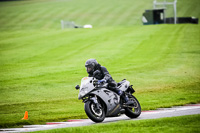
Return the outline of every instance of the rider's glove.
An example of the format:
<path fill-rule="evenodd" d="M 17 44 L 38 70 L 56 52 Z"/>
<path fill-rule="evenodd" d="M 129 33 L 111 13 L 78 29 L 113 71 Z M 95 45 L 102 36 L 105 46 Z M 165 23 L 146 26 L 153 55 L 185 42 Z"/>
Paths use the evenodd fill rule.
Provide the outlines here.
<path fill-rule="evenodd" d="M 118 89 L 117 93 L 120 97 L 121 96 L 125 93 L 123 91 L 119 90 Z"/>
<path fill-rule="evenodd" d="M 104 79 L 100 80 L 98 80 L 98 83 L 105 83 L 107 81 Z"/>

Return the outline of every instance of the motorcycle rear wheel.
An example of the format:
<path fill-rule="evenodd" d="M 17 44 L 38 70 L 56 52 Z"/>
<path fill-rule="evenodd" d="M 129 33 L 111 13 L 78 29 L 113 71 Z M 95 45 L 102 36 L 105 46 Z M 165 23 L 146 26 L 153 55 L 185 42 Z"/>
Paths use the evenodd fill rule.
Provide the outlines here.
<path fill-rule="evenodd" d="M 100 122 L 102 122 L 105 118 L 105 112 L 102 105 L 99 103 L 100 104 L 100 108 L 98 111 L 95 105 L 92 101 L 87 101 L 84 106 L 85 112 L 89 118 L 93 121 L 97 123 Z"/>
<path fill-rule="evenodd" d="M 133 107 L 126 107 L 125 110 L 125 115 L 131 118 L 136 118 L 140 116 L 141 112 L 141 107 L 139 101 L 132 95 L 130 95 L 129 98 L 130 101 L 131 99 L 134 103 Z"/>

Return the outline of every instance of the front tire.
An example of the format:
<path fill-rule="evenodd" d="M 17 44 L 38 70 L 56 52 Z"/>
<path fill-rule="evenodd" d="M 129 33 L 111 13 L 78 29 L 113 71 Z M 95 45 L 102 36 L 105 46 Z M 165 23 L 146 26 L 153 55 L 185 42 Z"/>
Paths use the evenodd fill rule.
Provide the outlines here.
<path fill-rule="evenodd" d="M 135 104 L 131 106 L 133 107 L 129 106 L 131 107 L 126 107 L 125 110 L 125 115 L 131 118 L 136 118 L 140 116 L 141 112 L 141 107 L 139 101 L 132 95 L 130 95 L 128 96 L 130 101 L 131 99 L 134 103 Z"/>
<path fill-rule="evenodd" d="M 89 118 L 93 121 L 99 123 L 97 122 L 102 122 L 105 118 L 105 112 L 102 104 L 98 103 L 100 104 L 100 108 L 98 111 L 95 105 L 92 101 L 87 101 L 84 106 L 85 112 Z"/>

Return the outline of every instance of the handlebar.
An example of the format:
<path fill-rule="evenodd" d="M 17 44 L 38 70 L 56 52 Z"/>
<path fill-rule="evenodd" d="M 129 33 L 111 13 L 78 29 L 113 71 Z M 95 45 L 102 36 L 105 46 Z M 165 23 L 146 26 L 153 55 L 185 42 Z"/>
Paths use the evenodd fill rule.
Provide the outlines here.
<path fill-rule="evenodd" d="M 98 88 L 107 88 L 107 83 L 99 83 L 98 80 L 94 80 L 93 83 L 94 86 Z"/>

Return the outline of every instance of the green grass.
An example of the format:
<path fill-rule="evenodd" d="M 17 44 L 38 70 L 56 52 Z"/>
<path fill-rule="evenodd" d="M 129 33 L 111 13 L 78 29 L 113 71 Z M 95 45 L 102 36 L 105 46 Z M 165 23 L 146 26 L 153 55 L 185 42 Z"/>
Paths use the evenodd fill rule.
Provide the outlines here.
<path fill-rule="evenodd" d="M 109 132 L 116 133 L 120 133 L 124 132 L 128 133 L 139 132 L 144 133 L 142 132 L 149 133 L 161 132 L 164 133 L 196 133 L 200 131 L 200 126 L 199 128 L 200 120 L 200 115 L 193 115 L 189 116 L 185 116 L 177 117 L 165 118 L 149 120 L 129 121 L 125 121 L 115 122 L 111 123 L 94 125 L 81 127 L 75 127 L 59 129 L 50 130 L 34 132 L 35 133 L 62 133 L 60 132 L 69 133 L 80 133 L 78 132 L 84 133 L 88 133 L 92 131 L 94 131 L 97 133 L 111 133 Z"/>
<path fill-rule="evenodd" d="M 110 73 L 117 82 L 125 78 L 133 84 L 136 91 L 135 95 L 140 102 L 143 110 L 155 109 L 162 107 L 170 107 L 176 105 L 183 105 L 189 103 L 200 103 L 200 37 L 200 26 L 191 24 L 169 25 L 159 25 L 143 26 L 141 23 L 141 14 L 146 9 L 152 8 L 152 2 L 137 1 L 133 5 L 131 0 L 118 2 L 110 1 L 80 1 L 76 0 L 70 1 L 59 1 L 31 0 L 29 1 L 20 1 L 0 2 L 0 127 L 8 127 L 26 124 L 34 124 L 43 123 L 49 121 L 65 121 L 68 119 L 83 118 L 87 118 L 84 112 L 83 104 L 78 99 L 78 92 L 74 88 L 75 85 L 79 84 L 82 77 L 87 76 L 84 66 L 85 61 L 89 58 L 96 58 L 100 64 L 107 67 Z M 199 4 L 199 0 L 195 0 L 189 3 L 187 0 L 183 0 L 178 6 L 178 16 L 186 16 L 190 15 L 200 17 L 200 10 L 195 6 Z M 90 29 L 72 29 L 60 30 L 60 19 L 69 20 L 73 20 L 80 24 L 90 23 L 96 28 Z M 29 120 L 25 121 L 21 120 L 25 111 L 29 111 Z"/>
<path fill-rule="evenodd" d="M 119 26 L 125 26 L 142 25 L 141 21 L 142 15 L 146 9 L 152 9 L 153 5 L 153 1 L 146 0 L 140 1 L 142 0 L 119 0 L 121 1 L 111 0 L 108 1 L 104 0 L 93 0 L 95 1 L 87 0 L 34 0 L 21 0 L 17 1 L 0 2 L 0 30 L 25 30 L 40 29 L 44 30 L 49 29 L 61 29 L 60 22 L 62 20 L 75 21 L 76 24 L 82 25 L 87 24 L 91 24 L 95 27 L 110 26 L 108 27 Z M 194 0 L 190 1 L 186 0 L 179 0 L 177 3 L 177 17 L 187 17 L 194 16 L 200 18 L 200 13 L 198 5 L 200 4 L 200 0 Z M 169 9 L 168 14 L 172 16 L 173 10 Z"/>

